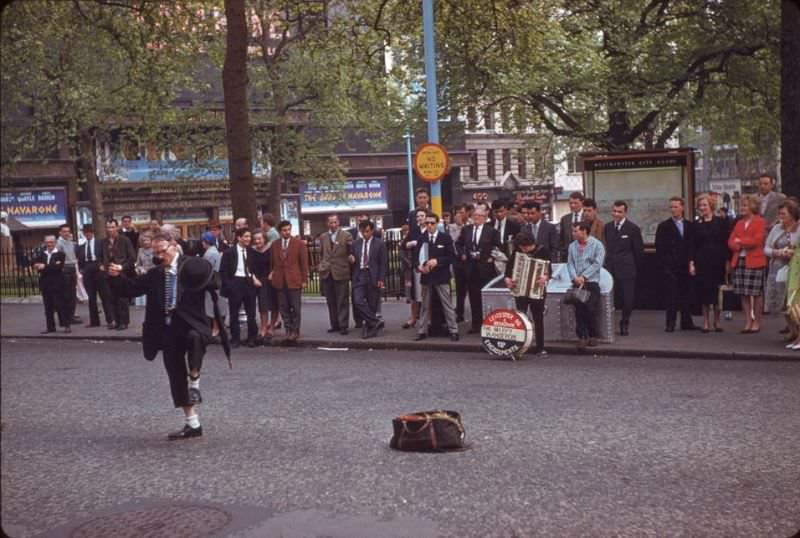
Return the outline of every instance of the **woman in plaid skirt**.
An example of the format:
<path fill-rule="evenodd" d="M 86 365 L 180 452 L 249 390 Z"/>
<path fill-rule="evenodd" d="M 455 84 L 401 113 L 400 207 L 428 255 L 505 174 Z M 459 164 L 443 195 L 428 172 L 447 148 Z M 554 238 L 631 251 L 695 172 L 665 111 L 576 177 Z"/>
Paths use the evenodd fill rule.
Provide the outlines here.
<path fill-rule="evenodd" d="M 765 270 L 767 266 L 767 259 L 764 253 L 764 246 L 766 235 L 766 221 L 758 215 L 759 207 L 759 202 L 753 195 L 743 195 L 740 204 L 741 219 L 737 223 L 728 240 L 728 246 L 732 252 L 731 263 L 733 274 L 733 280 L 734 292 L 742 296 L 742 305 L 746 320 L 745 327 L 740 332 L 744 334 L 759 332 L 763 306 L 763 294 Z"/>

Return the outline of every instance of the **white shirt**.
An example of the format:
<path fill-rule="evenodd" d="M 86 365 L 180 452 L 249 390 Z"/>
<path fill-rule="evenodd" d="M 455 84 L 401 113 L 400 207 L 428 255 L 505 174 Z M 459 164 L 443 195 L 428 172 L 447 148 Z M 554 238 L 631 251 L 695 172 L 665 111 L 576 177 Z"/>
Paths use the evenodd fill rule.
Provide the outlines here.
<path fill-rule="evenodd" d="M 478 245 L 480 241 L 482 230 L 483 225 L 478 225 L 475 227 L 474 240 L 474 245 Z"/>
<path fill-rule="evenodd" d="M 237 266 L 236 271 L 234 276 L 239 277 L 247 277 L 246 265 L 245 267 L 247 253 L 245 248 L 240 245 L 237 245 L 238 253 L 237 262 Z"/>
<path fill-rule="evenodd" d="M 617 231 L 619 231 L 626 221 L 626 218 L 624 218 L 617 223 L 615 223 L 615 227 Z"/>
<path fill-rule="evenodd" d="M 574 211 L 572 214 L 572 224 L 577 223 L 582 221 L 583 219 L 583 210 L 580 211 L 576 213 Z"/>
<path fill-rule="evenodd" d="M 58 252 L 58 249 L 53 249 L 52 251 L 46 250 L 45 249 L 46 259 L 46 264 L 48 264 L 49 266 L 50 262 L 51 256 L 57 252 Z"/>
<path fill-rule="evenodd" d="M 87 239 L 87 261 L 96 261 L 96 257 L 94 249 L 94 238 L 90 239 Z"/>
<path fill-rule="evenodd" d="M 504 231 L 507 219 L 507 217 L 505 218 L 497 221 L 496 224 L 496 229 L 499 231 L 501 240 L 505 239 L 504 238 Z"/>

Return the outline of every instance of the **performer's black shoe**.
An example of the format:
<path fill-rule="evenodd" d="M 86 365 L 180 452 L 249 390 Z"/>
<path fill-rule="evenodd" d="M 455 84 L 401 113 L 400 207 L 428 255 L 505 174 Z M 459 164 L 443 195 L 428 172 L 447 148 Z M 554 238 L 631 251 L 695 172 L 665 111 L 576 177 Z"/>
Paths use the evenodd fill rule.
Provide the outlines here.
<path fill-rule="evenodd" d="M 202 396 L 199 389 L 189 387 L 189 400 L 192 406 L 193 405 L 199 404 L 203 402 Z"/>
<path fill-rule="evenodd" d="M 423 340 L 427 338 L 427 335 L 424 333 L 419 333 L 415 336 L 414 341 L 419 341 Z"/>
<path fill-rule="evenodd" d="M 459 341 L 459 334 L 457 333 L 450 333 L 450 337 L 451 341 L 455 341 L 453 342 Z"/>
<path fill-rule="evenodd" d="M 230 342 L 230 347 L 234 349 L 240 347 L 240 342 L 237 340 Z"/>
<path fill-rule="evenodd" d="M 185 425 L 183 429 L 177 432 L 169 434 L 168 437 L 169 440 L 179 440 L 192 438 L 201 437 L 203 432 L 202 425 L 196 428 L 192 428 L 187 425 Z"/>

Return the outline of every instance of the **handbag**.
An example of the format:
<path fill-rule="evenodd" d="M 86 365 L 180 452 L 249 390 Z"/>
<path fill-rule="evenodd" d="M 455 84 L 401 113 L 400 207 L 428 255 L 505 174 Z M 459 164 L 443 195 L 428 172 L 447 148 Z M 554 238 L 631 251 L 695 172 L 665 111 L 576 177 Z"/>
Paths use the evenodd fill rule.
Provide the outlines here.
<path fill-rule="evenodd" d="M 440 452 L 463 449 L 465 433 L 459 412 L 443 410 L 428 411 L 406 414 L 393 419 L 393 435 L 390 441 L 390 448 L 398 450 L 407 451 Z"/>
<path fill-rule="evenodd" d="M 588 302 L 591 296 L 591 293 L 583 288 L 583 284 L 579 287 L 573 287 L 567 290 L 562 302 L 566 305 L 573 305 L 584 304 Z"/>
<path fill-rule="evenodd" d="M 718 286 L 718 299 L 717 310 L 730 312 L 733 311 L 737 311 L 741 309 L 741 299 L 738 295 L 734 293 L 734 288 L 730 283 L 730 271 L 726 269 L 725 279 L 725 283 Z"/>
<path fill-rule="evenodd" d="M 775 279 L 776 283 L 787 283 L 789 275 L 789 264 L 786 264 L 777 271 L 775 275 Z"/>

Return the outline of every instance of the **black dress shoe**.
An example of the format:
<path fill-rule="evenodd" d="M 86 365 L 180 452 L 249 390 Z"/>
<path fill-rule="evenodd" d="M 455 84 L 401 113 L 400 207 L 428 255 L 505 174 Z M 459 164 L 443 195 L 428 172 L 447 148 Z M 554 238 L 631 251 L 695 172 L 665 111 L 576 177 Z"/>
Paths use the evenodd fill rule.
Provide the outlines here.
<path fill-rule="evenodd" d="M 202 425 L 196 428 L 192 428 L 187 425 L 185 425 L 183 429 L 177 432 L 169 434 L 168 437 L 169 440 L 178 440 L 201 437 L 203 432 L 202 429 Z"/>
<path fill-rule="evenodd" d="M 340 329 L 340 331 L 339 331 L 341 335 L 348 335 L 349 332 L 348 329 L 344 328 L 346 329 Z"/>
<path fill-rule="evenodd" d="M 189 400 L 192 405 L 199 404 L 203 402 L 202 396 L 199 389 L 189 387 Z"/>
<path fill-rule="evenodd" d="M 339 331 L 339 328 L 334 328 L 332 327 L 327 330 L 328 333 L 334 333 Z"/>
<path fill-rule="evenodd" d="M 628 334 L 628 325 L 626 324 L 621 323 L 619 328 L 621 337 L 622 336 L 627 336 Z"/>
<path fill-rule="evenodd" d="M 373 338 L 377 336 L 378 336 L 379 332 L 382 327 L 382 322 L 379 322 L 372 327 L 367 331 L 366 338 Z"/>
<path fill-rule="evenodd" d="M 419 341 L 423 340 L 427 338 L 427 335 L 424 333 L 419 333 L 415 336 L 414 341 Z"/>
<path fill-rule="evenodd" d="M 469 334 L 476 334 L 480 333 L 480 328 L 475 327 L 471 327 L 467 332 Z"/>
<path fill-rule="evenodd" d="M 257 343 L 255 339 L 249 339 L 246 344 L 248 348 L 255 348 L 257 345 Z"/>
<path fill-rule="evenodd" d="M 231 341 L 230 343 L 230 347 L 234 349 L 240 347 L 240 342 L 238 341 Z"/>
<path fill-rule="evenodd" d="M 120 331 L 127 330 L 128 326 L 127 324 L 119 324 L 118 326 L 117 324 L 116 330 Z"/>
<path fill-rule="evenodd" d="M 453 342 L 459 341 L 459 334 L 457 333 L 450 333 L 450 337 L 451 341 L 455 341 Z"/>

